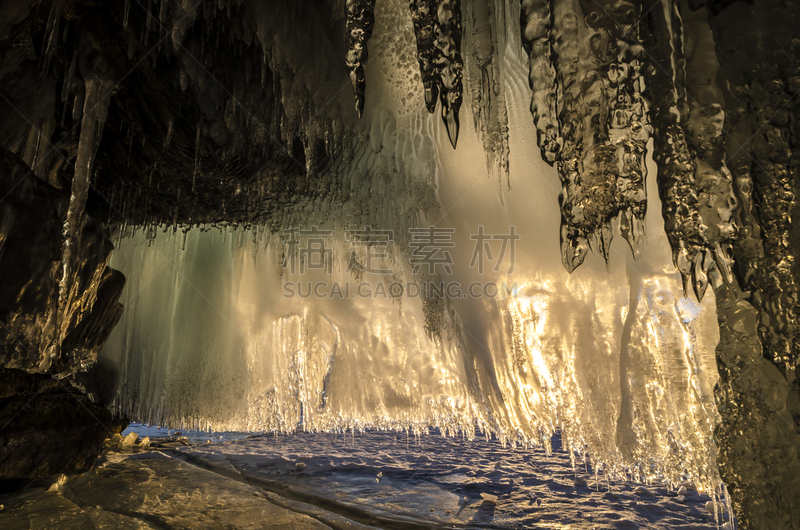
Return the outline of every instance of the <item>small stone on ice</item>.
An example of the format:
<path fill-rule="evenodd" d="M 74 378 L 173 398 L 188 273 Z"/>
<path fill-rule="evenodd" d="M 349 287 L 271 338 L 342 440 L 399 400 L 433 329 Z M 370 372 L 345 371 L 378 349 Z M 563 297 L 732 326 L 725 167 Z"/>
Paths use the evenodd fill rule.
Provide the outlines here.
<path fill-rule="evenodd" d="M 495 495 L 487 493 L 482 493 L 480 494 L 484 501 L 485 502 L 496 503 L 498 497 Z"/>
<path fill-rule="evenodd" d="M 634 489 L 634 493 L 640 495 L 649 496 L 653 496 L 653 493 L 648 489 L 642 486 L 638 486 Z"/>
<path fill-rule="evenodd" d="M 125 449 L 132 448 L 134 444 L 138 438 L 138 434 L 134 432 L 131 432 L 122 439 L 120 443 L 120 448 Z"/>
<path fill-rule="evenodd" d="M 688 490 L 685 486 L 681 486 L 678 491 L 677 494 L 683 496 L 687 495 L 688 491 Z"/>
<path fill-rule="evenodd" d="M 150 440 L 149 437 L 143 437 L 139 442 L 139 447 L 142 448 L 148 448 L 150 444 Z"/>
<path fill-rule="evenodd" d="M 704 507 L 707 512 L 711 514 L 715 514 L 715 502 L 711 500 L 710 500 L 706 502 Z"/>
<path fill-rule="evenodd" d="M 296 471 L 302 471 L 307 467 L 305 463 L 301 462 L 297 462 L 295 465 Z"/>

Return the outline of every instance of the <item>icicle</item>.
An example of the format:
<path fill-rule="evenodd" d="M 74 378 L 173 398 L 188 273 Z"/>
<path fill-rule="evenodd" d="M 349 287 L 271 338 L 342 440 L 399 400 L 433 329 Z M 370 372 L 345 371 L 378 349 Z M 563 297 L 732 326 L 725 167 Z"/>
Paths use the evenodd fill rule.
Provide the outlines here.
<path fill-rule="evenodd" d="M 164 29 L 166 14 L 166 9 L 167 7 L 166 0 L 160 0 L 159 18 L 159 22 L 160 30 Z M 158 43 L 158 49 L 159 53 L 161 52 L 163 39 L 159 38 Z"/>
<path fill-rule="evenodd" d="M 590 238 L 599 237 L 600 243 L 596 245 L 608 259 L 609 224 L 614 217 L 621 216 L 621 229 L 636 258 L 644 241 L 644 217 L 646 209 L 645 178 L 645 148 L 651 134 L 643 73 L 644 52 L 639 35 L 638 23 L 641 6 L 633 2 L 624 2 L 613 7 L 599 4 L 581 4 L 576 0 L 567 0 L 553 4 L 547 0 L 527 0 L 522 3 L 521 18 L 523 44 L 529 56 L 529 80 L 533 93 L 531 108 L 537 129 L 538 143 L 545 161 L 556 164 L 562 184 L 560 199 L 563 225 L 561 231 L 562 261 L 569 272 L 581 264 L 590 246 Z"/>
<path fill-rule="evenodd" d="M 368 41 L 371 36 L 374 25 L 374 10 L 375 0 L 346 0 L 346 37 L 345 41 L 346 49 L 346 64 L 350 72 L 350 77 L 354 92 L 355 100 L 355 107 L 359 116 L 363 114 L 365 93 L 365 65 L 368 59 Z"/>
<path fill-rule="evenodd" d="M 62 91 L 62 101 L 66 101 L 68 97 L 71 93 L 73 88 L 74 78 L 77 66 L 78 58 L 78 50 L 76 49 L 73 54 L 73 57 L 69 69 L 67 77 L 65 79 L 64 87 Z"/>
<path fill-rule="evenodd" d="M 75 135 L 78 129 L 77 125 L 80 121 L 82 116 L 84 99 L 85 91 L 85 84 L 81 84 L 79 87 L 74 100 L 72 117 L 74 125 L 71 131 L 73 136 Z"/>
<path fill-rule="evenodd" d="M 54 0 L 51 7 L 45 32 L 45 40 L 42 47 L 44 51 L 43 57 L 41 62 L 40 75 L 43 78 L 46 74 L 57 44 L 63 0 Z"/>
<path fill-rule="evenodd" d="M 171 115 L 168 119 L 168 127 L 163 147 L 163 150 L 166 151 L 170 146 L 174 132 L 174 119 Z"/>
<path fill-rule="evenodd" d="M 471 27 L 465 31 L 473 37 L 467 41 L 471 50 L 470 59 L 467 63 L 470 80 L 468 84 L 472 90 L 473 117 L 475 122 L 475 127 L 480 133 L 486 156 L 487 168 L 490 174 L 499 168 L 500 174 L 505 173 L 507 182 L 509 178 L 508 118 L 505 100 L 502 66 L 502 55 L 497 42 L 497 22 L 495 17 L 493 0 L 476 0 L 472 3 L 471 16 L 467 18 Z"/>
<path fill-rule="evenodd" d="M 128 26 L 129 19 L 130 5 L 130 0 L 125 0 L 124 10 L 123 25 L 123 30 L 127 30 Z"/>
<path fill-rule="evenodd" d="M 201 140 L 202 122 L 197 127 L 196 135 L 195 148 L 195 157 L 193 174 L 192 179 L 192 192 L 196 191 L 195 190 L 196 178 L 199 170 L 200 160 L 200 150 Z"/>
<path fill-rule="evenodd" d="M 153 0 L 144 0 L 147 5 L 147 11 L 145 28 L 144 33 L 143 44 L 146 48 L 148 44 L 152 18 L 151 1 Z"/>
<path fill-rule="evenodd" d="M 111 81 L 85 75 L 85 94 L 83 114 L 80 130 L 80 135 L 69 204 L 63 228 L 62 275 L 59 288 L 60 340 L 64 338 L 72 319 L 67 312 L 72 310 L 73 299 L 81 294 L 77 292 L 79 282 L 73 276 L 78 266 L 74 253 L 80 241 L 80 234 L 83 222 L 83 214 L 89 190 L 94 158 L 101 138 L 109 104 L 109 95 L 112 85 Z"/>
<path fill-rule="evenodd" d="M 438 20 L 436 46 L 439 52 L 434 66 L 437 74 L 439 86 L 439 96 L 441 104 L 441 115 L 448 132 L 448 137 L 454 149 L 457 144 L 459 129 L 459 110 L 462 103 L 463 95 L 462 75 L 463 65 L 460 48 L 461 48 L 462 29 L 460 0 L 439 0 L 437 16 Z"/>
<path fill-rule="evenodd" d="M 552 165 L 556 162 L 563 141 L 560 137 L 556 101 L 556 74 L 553 62 L 553 52 L 551 43 L 554 39 L 551 34 L 553 29 L 552 21 L 553 15 L 550 0 L 522 0 L 521 5 L 521 33 L 523 46 L 529 56 L 529 85 L 532 90 L 531 112 L 537 129 L 537 141 L 545 161 Z M 568 18 L 570 23 L 562 25 L 562 32 L 565 36 L 566 47 L 574 46 L 571 41 L 575 38 L 572 34 L 578 29 L 572 27 L 571 21 L 578 18 L 570 11 L 572 18 Z M 563 20 L 570 14 L 564 14 L 558 20 Z M 569 6 L 569 1 L 558 4 Z"/>
<path fill-rule="evenodd" d="M 435 45 L 436 35 L 436 29 L 438 25 L 437 12 L 437 0 L 411 0 L 410 5 L 416 40 L 417 53 L 424 93 L 425 106 L 431 114 L 435 111 L 438 95 L 438 79 L 434 69 L 434 64 L 437 59 L 438 51 Z"/>

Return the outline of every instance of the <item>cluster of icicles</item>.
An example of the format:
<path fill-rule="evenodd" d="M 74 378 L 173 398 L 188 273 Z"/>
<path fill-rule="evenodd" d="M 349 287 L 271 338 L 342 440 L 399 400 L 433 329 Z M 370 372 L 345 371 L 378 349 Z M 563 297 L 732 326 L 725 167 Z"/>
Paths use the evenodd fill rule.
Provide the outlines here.
<path fill-rule="evenodd" d="M 418 50 L 418 58 L 424 93 L 425 106 L 431 114 L 435 112 L 437 100 L 441 102 L 441 116 L 446 126 L 450 141 L 455 149 L 460 125 L 458 116 L 463 97 L 461 45 L 462 35 L 462 18 L 460 0 L 410 0 L 410 8 Z M 356 108 L 360 117 L 364 108 L 365 78 L 365 65 L 368 59 L 367 42 L 371 36 L 374 23 L 375 0 L 347 0 L 346 37 L 347 56 L 346 60 L 354 90 Z"/>
<path fill-rule="evenodd" d="M 702 299 L 713 277 L 728 285 L 734 281 L 734 256 L 745 291 L 762 293 L 751 301 L 762 316 L 759 332 L 766 356 L 786 372 L 798 366 L 796 349 L 800 328 L 796 305 L 798 287 L 793 276 L 797 245 L 791 241 L 791 218 L 796 209 L 794 184 L 799 142 L 794 120 L 799 109 L 800 61 L 796 43 L 797 10 L 778 1 L 754 7 L 734 4 L 723 7 L 682 0 L 634 0 L 582 2 L 575 0 L 523 0 L 516 2 L 476 0 L 464 14 L 465 56 L 461 57 L 462 13 L 459 0 L 412 0 L 410 4 L 426 107 L 433 113 L 439 95 L 442 116 L 454 148 L 458 132 L 458 112 L 462 97 L 462 70 L 472 89 L 473 114 L 490 164 L 498 164 L 507 172 L 507 123 L 503 114 L 502 64 L 505 44 L 517 44 L 504 26 L 519 9 L 520 43 L 527 53 L 532 115 L 543 160 L 557 168 L 561 181 L 561 249 L 563 266 L 570 272 L 582 264 L 590 248 L 608 258 L 615 223 L 637 257 L 645 240 L 644 217 L 647 208 L 645 155 L 648 142 L 652 141 L 665 228 L 684 289 Z M 363 105 L 367 31 L 361 31 L 357 40 L 348 35 L 348 64 L 352 69 L 357 105 Z M 348 28 L 359 27 L 353 13 L 372 12 L 372 2 L 349 2 Z"/>
<path fill-rule="evenodd" d="M 730 277 L 730 240 L 734 234 L 730 205 L 715 213 L 719 219 L 700 219 L 695 171 L 704 158 L 701 146 L 689 146 L 683 129 L 690 119 L 707 123 L 695 124 L 719 144 L 725 115 L 721 110 L 688 116 L 685 91 L 676 72 L 684 60 L 680 14 L 676 2 L 668 1 L 660 9 L 636 0 L 587 3 L 547 0 L 522 0 L 520 14 L 522 44 L 529 56 L 529 82 L 533 92 L 531 106 L 543 159 L 557 167 L 562 182 L 561 219 L 562 262 L 570 273 L 583 262 L 590 248 L 597 248 L 608 262 L 614 220 L 619 219 L 619 230 L 637 257 L 645 240 L 644 219 L 647 203 L 645 188 L 645 159 L 647 142 L 654 136 L 656 155 L 663 175 L 659 176 L 666 227 L 674 253 L 674 262 L 683 275 L 686 290 L 691 283 L 698 298 L 702 298 L 708 286 L 708 269 L 714 265 Z M 433 114 L 438 100 L 451 143 L 456 146 L 462 97 L 461 14 L 460 0 L 411 0 L 410 5 L 426 108 Z M 347 58 L 359 113 L 363 111 L 368 40 L 374 23 L 374 0 L 348 0 L 347 5 Z M 719 202 L 734 203 L 730 172 L 723 167 L 714 173 L 722 181 L 713 192 Z M 478 1 L 477 14 L 488 18 L 484 21 L 473 20 L 475 39 L 482 38 L 480 24 L 495 26 L 495 2 Z M 646 14 L 648 26 L 641 28 Z"/>

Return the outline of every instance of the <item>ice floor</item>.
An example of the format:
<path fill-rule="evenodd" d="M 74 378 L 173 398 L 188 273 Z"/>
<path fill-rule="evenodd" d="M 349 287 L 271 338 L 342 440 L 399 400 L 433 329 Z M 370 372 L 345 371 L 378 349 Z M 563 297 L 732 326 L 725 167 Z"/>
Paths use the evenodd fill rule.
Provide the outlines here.
<path fill-rule="evenodd" d="M 397 528 L 678 529 L 718 528 L 714 518 L 705 508 L 709 498 L 694 491 L 670 492 L 665 486 L 609 481 L 580 465 L 574 472 L 567 454 L 557 449 L 549 456 L 542 451 L 503 448 L 497 441 L 478 438 L 471 442 L 432 434 L 416 438 L 396 433 L 267 435 L 242 438 L 234 433 L 212 436 L 195 432 L 179 443 L 173 430 L 172 441 L 156 443 L 161 447 L 106 452 L 92 471 L 47 488 L 47 483 L 12 496 L 0 497 L 0 528 L 153 528 L 157 529 L 358 528 Z M 151 428 L 139 428 L 141 436 L 159 434 Z"/>

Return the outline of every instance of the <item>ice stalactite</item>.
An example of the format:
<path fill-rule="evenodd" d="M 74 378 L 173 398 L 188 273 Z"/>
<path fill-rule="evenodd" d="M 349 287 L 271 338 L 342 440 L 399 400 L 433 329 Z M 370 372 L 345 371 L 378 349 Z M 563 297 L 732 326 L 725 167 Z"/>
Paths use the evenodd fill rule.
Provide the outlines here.
<path fill-rule="evenodd" d="M 447 130 L 450 142 L 455 149 L 459 131 L 459 111 L 463 101 L 463 62 L 461 54 L 462 36 L 462 21 L 461 0 L 412 0 L 409 4 L 416 37 L 417 53 L 424 92 L 426 107 L 432 114 L 435 110 L 437 94 L 441 105 L 441 116 Z"/>
<path fill-rule="evenodd" d="M 685 62 L 683 46 L 683 28 L 677 4 L 669 1 L 657 6 L 652 6 L 648 18 L 653 34 L 649 40 L 651 56 L 654 64 L 647 79 L 653 93 L 652 113 L 654 128 L 654 158 L 659 168 L 658 181 L 666 232 L 673 250 L 673 262 L 681 272 L 685 291 L 690 285 L 698 285 L 692 279 L 696 264 L 704 256 L 705 246 L 700 231 L 698 200 L 695 184 L 696 161 L 689 149 L 684 128 L 686 121 L 687 107 L 684 76 Z"/>
<path fill-rule="evenodd" d="M 63 0 L 54 0 L 52 4 L 45 32 L 45 39 L 43 46 L 44 53 L 41 62 L 41 73 L 47 72 L 51 60 L 56 47 L 59 36 L 59 30 L 62 8 L 63 10 Z"/>
<path fill-rule="evenodd" d="M 375 0 L 346 0 L 346 64 L 350 72 L 350 77 L 354 92 L 355 100 L 355 106 L 359 116 L 363 114 L 365 93 L 365 66 L 368 59 L 368 41 L 371 37 L 374 25 L 374 18 Z"/>
<path fill-rule="evenodd" d="M 472 111 L 476 130 L 480 133 L 486 157 L 487 168 L 490 174 L 498 171 L 508 179 L 509 175 L 508 114 L 506 106 L 503 65 L 504 45 L 504 10 L 493 0 L 477 0 L 471 3 L 469 16 L 465 17 L 465 33 L 471 37 L 467 39 L 466 68 L 471 95 Z"/>
<path fill-rule="evenodd" d="M 800 522 L 800 506 L 796 500 L 800 485 L 800 390 L 797 377 L 798 353 L 797 221 L 798 213 L 797 128 L 797 96 L 800 89 L 800 60 L 798 56 L 798 8 L 778 1 L 753 5 L 736 3 L 723 8 L 707 6 L 716 55 L 720 64 L 718 79 L 723 91 L 728 120 L 724 156 L 733 169 L 732 183 L 739 205 L 735 216 L 738 232 L 732 243 L 736 276 L 733 282 L 718 278 L 712 269 L 722 336 L 717 354 L 720 368 L 720 384 L 716 393 L 723 419 L 716 434 L 721 475 L 727 484 L 741 528 L 795 528 Z"/>
<path fill-rule="evenodd" d="M 794 401 L 800 403 L 796 386 L 792 387 L 797 292 L 792 271 L 795 252 L 790 233 L 795 208 L 790 145 L 791 131 L 789 109 L 791 98 L 784 88 L 797 69 L 797 61 L 784 52 L 784 43 L 791 42 L 792 20 L 797 11 L 781 5 L 755 7 L 747 4 L 713 6 L 694 12 L 686 2 L 654 5 L 648 18 L 654 30 L 650 45 L 656 68 L 650 71 L 650 86 L 654 88 L 655 156 L 659 169 L 659 187 L 664 207 L 665 228 L 686 289 L 690 283 L 699 298 L 711 284 L 716 296 L 721 338 L 717 351 L 720 379 L 715 395 L 722 418 L 715 434 L 721 478 L 726 482 L 741 528 L 790 528 L 797 525 L 797 502 L 791 498 L 798 489 L 800 443 L 791 416 Z M 754 28 L 770 27 L 768 34 Z"/>
<path fill-rule="evenodd" d="M 800 321 L 798 317 L 798 263 L 797 216 L 800 212 L 797 196 L 800 179 L 798 160 L 797 102 L 800 89 L 800 66 L 796 10 L 775 1 L 760 9 L 731 6 L 710 18 L 718 53 L 722 60 L 721 78 L 726 86 L 726 99 L 732 111 L 734 123 L 726 154 L 734 160 L 739 194 L 744 204 L 745 237 L 737 246 L 737 252 L 743 259 L 739 265 L 746 279 L 744 288 L 754 291 L 753 303 L 760 313 L 759 333 L 764 347 L 764 354 L 789 374 L 800 365 Z M 739 16 L 755 22 L 753 26 L 743 26 Z M 770 27 L 770 32 L 757 31 L 757 27 Z"/>
<path fill-rule="evenodd" d="M 733 178 L 725 160 L 725 134 L 727 114 L 721 90 L 717 86 L 716 75 L 719 67 L 708 27 L 702 21 L 703 15 L 685 10 L 681 16 L 676 4 L 655 7 L 649 17 L 655 31 L 648 44 L 654 63 L 649 79 L 654 92 L 655 158 L 660 167 L 659 184 L 666 230 L 673 250 L 673 261 L 681 272 L 686 292 L 691 284 L 697 298 L 702 298 L 708 286 L 708 275 L 711 267 L 717 267 L 729 282 L 732 276 L 731 244 L 737 235 L 734 213 L 738 205 L 733 188 Z M 684 50 L 684 40 L 688 41 L 692 49 Z"/>
<path fill-rule="evenodd" d="M 563 140 L 560 135 L 556 104 L 556 94 L 557 86 L 552 47 L 553 35 L 553 14 L 550 0 L 526 0 L 521 3 L 521 33 L 523 45 L 529 56 L 529 85 L 532 90 L 531 112 L 537 131 L 537 141 L 544 160 L 552 165 L 557 161 Z M 564 59 L 571 67 L 577 61 L 576 38 L 574 34 L 577 30 L 577 17 L 573 12 L 569 19 L 570 27 L 562 37 L 566 54 Z M 574 80 L 570 77 L 564 80 L 569 83 Z M 574 69 L 569 70 L 574 76 Z"/>
<path fill-rule="evenodd" d="M 459 131 L 459 112 L 463 98 L 463 63 L 461 55 L 462 26 L 461 15 L 461 0 L 439 0 L 436 47 L 439 52 L 437 59 L 434 63 L 439 82 L 439 92 L 441 107 L 441 115 L 447 130 L 450 142 L 455 149 Z"/>
<path fill-rule="evenodd" d="M 544 2 L 538 1 L 523 2 L 521 14 L 523 44 L 529 55 L 530 83 L 534 93 L 531 108 L 537 128 L 539 146 L 547 163 L 556 163 L 562 183 L 561 205 L 562 211 L 561 239 L 563 265 L 571 272 L 582 263 L 589 249 L 595 245 L 607 260 L 613 231 L 611 223 L 616 217 L 620 219 L 619 231 L 628 242 L 635 257 L 644 241 L 644 216 L 646 207 L 644 152 L 652 130 L 644 76 L 646 62 L 639 29 L 641 6 L 638 2 L 580 4 L 576 2 Z"/>
<path fill-rule="evenodd" d="M 59 288 L 59 342 L 63 341 L 70 329 L 74 325 L 75 313 L 86 310 L 95 301 L 91 299 L 91 293 L 96 291 L 102 279 L 104 268 L 97 268 L 88 293 L 82 292 L 85 288 L 75 275 L 80 266 L 76 261 L 80 255 L 81 235 L 84 225 L 84 212 L 92 177 L 92 168 L 102 135 L 114 81 L 105 76 L 107 65 L 95 65 L 83 64 L 81 70 L 84 80 L 85 92 L 79 141 L 70 198 L 63 228 L 63 244 L 61 260 L 62 273 Z M 75 304 L 75 300 L 87 297 L 86 303 Z"/>
<path fill-rule="evenodd" d="M 433 64 L 436 60 L 436 49 L 435 45 L 437 22 L 437 0 L 410 0 L 411 15 L 414 27 L 417 50 L 417 55 L 424 94 L 424 99 L 426 107 L 431 114 L 435 111 L 439 93 L 439 88 Z"/>

